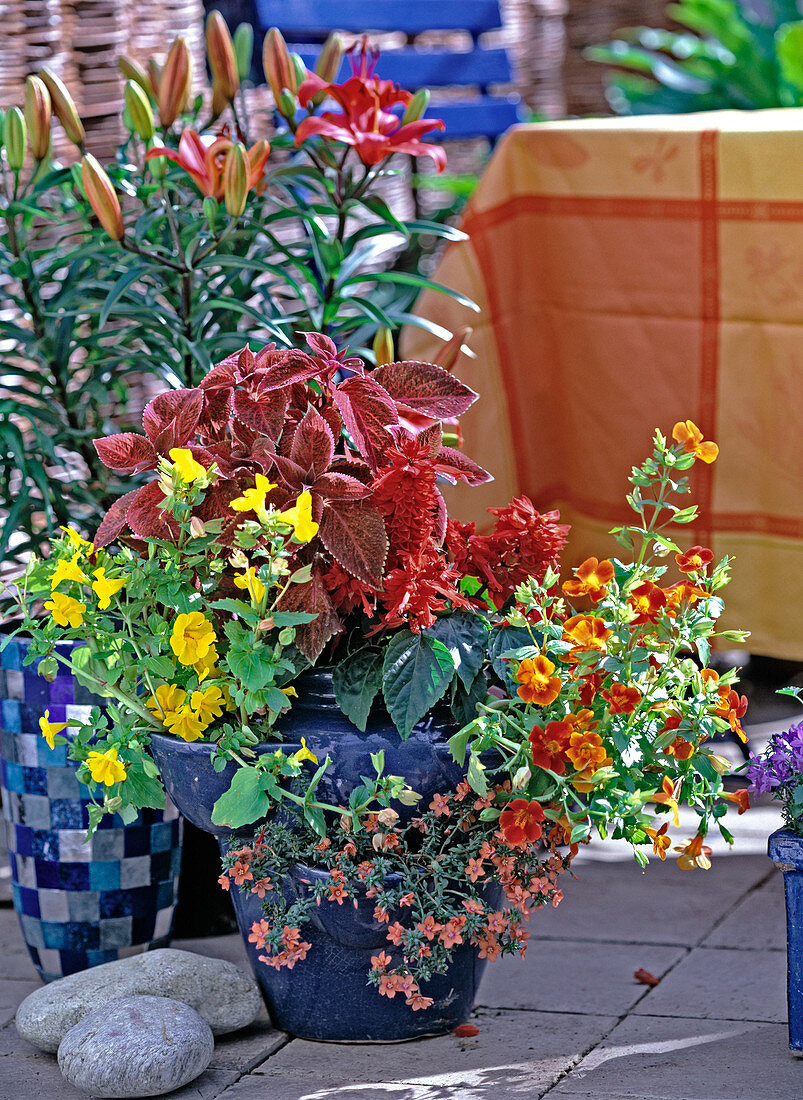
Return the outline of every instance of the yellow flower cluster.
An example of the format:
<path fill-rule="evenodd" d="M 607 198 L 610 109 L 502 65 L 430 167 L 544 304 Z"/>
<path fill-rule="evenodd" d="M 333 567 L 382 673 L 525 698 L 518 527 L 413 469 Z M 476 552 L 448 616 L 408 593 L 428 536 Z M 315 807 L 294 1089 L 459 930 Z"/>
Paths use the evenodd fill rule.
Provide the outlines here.
<path fill-rule="evenodd" d="M 231 701 L 226 689 L 213 685 L 193 691 L 189 696 L 185 689 L 175 684 L 163 684 L 157 688 L 154 695 L 148 698 L 147 706 L 170 732 L 188 742 L 201 739 L 205 730 L 230 706 Z"/>
<path fill-rule="evenodd" d="M 107 610 L 111 604 L 111 598 L 125 586 L 125 579 L 106 577 L 105 567 L 101 566 L 92 572 L 93 581 L 79 565 L 80 558 L 93 552 L 93 544 L 84 539 L 71 528 L 62 528 L 68 536 L 74 551 L 71 559 L 59 559 L 50 580 L 51 598 L 44 605 L 57 625 L 76 629 L 82 624 L 88 605 L 81 600 L 57 590 L 62 583 L 90 585 L 97 597 L 99 610 Z"/>

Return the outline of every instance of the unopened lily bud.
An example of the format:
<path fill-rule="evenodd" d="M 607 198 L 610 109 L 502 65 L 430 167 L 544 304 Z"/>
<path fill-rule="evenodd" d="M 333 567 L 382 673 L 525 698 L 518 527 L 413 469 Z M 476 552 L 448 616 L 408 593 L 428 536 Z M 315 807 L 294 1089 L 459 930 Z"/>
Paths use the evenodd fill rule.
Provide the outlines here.
<path fill-rule="evenodd" d="M 5 146 L 7 159 L 9 166 L 13 171 L 17 172 L 23 167 L 27 146 L 27 129 L 23 113 L 19 107 L 14 106 L 7 111 L 3 125 L 3 142 Z"/>
<path fill-rule="evenodd" d="M 178 36 L 171 45 L 160 79 L 158 94 L 159 117 L 163 126 L 168 127 L 172 125 L 181 112 L 190 94 L 192 74 L 192 64 L 190 52 L 186 41 L 182 36 Z"/>
<path fill-rule="evenodd" d="M 167 158 L 163 156 L 155 156 L 147 160 L 147 167 L 152 176 L 155 180 L 160 181 L 165 178 L 167 171 Z M 155 148 L 164 148 L 159 142 L 151 141 L 147 143 L 149 151 Z"/>
<path fill-rule="evenodd" d="M 303 61 L 297 53 L 291 52 L 289 55 L 294 72 L 296 89 L 307 79 L 308 73 Z"/>
<path fill-rule="evenodd" d="M 285 41 L 281 33 L 276 27 L 272 27 L 265 37 L 263 48 L 263 65 L 265 76 L 277 105 L 282 92 L 285 88 L 294 95 L 297 90 L 295 79 L 295 73 Z"/>
<path fill-rule="evenodd" d="M 155 99 L 155 93 L 153 85 L 150 78 L 144 68 L 131 58 L 124 55 L 118 59 L 118 67 L 121 73 L 126 79 L 138 85 L 148 97 L 151 100 Z"/>
<path fill-rule="evenodd" d="M 204 536 L 206 532 L 206 528 L 202 519 L 197 516 L 193 516 L 190 522 L 190 533 L 192 538 L 196 538 Z"/>
<path fill-rule="evenodd" d="M 213 119 L 217 119 L 225 110 L 231 101 L 225 94 L 222 88 L 217 82 L 213 80 L 212 85 L 212 100 L 211 107 Z"/>
<path fill-rule="evenodd" d="M 163 71 L 163 67 L 156 58 L 150 58 L 147 63 L 147 68 L 149 83 L 153 89 L 155 101 L 158 103 L 159 93 Z"/>
<path fill-rule="evenodd" d="M 424 116 L 428 106 L 431 94 L 428 89 L 418 89 L 407 106 L 402 118 L 402 126 L 419 120 Z"/>
<path fill-rule="evenodd" d="M 336 79 L 340 66 L 343 54 L 343 41 L 338 33 L 333 32 L 327 39 L 322 48 L 315 66 L 315 73 L 327 83 L 331 83 Z"/>
<path fill-rule="evenodd" d="M 395 826 L 399 819 L 399 814 L 391 808 L 383 808 L 377 815 L 377 819 L 378 823 L 387 828 L 391 828 Z"/>
<path fill-rule="evenodd" d="M 63 128 L 69 140 L 82 149 L 85 139 L 85 132 L 72 97 L 63 82 L 47 68 L 43 68 L 38 74 L 46 86 L 51 98 L 52 108 Z"/>
<path fill-rule="evenodd" d="M 248 166 L 247 153 L 245 147 L 241 142 L 231 146 L 226 159 L 224 173 L 224 202 L 226 210 L 232 217 L 239 218 L 245 210 L 248 193 Z"/>
<path fill-rule="evenodd" d="M 386 327 L 380 327 L 375 336 L 373 343 L 373 349 L 377 367 L 386 365 L 394 361 L 394 348 L 391 330 Z"/>
<path fill-rule="evenodd" d="M 86 153 L 81 162 L 82 181 L 85 193 L 91 207 L 107 234 L 114 240 L 119 241 L 124 235 L 124 227 L 121 207 L 112 183 L 107 174 L 94 156 Z"/>
<path fill-rule="evenodd" d="M 236 28 L 233 37 L 233 45 L 236 59 L 238 74 L 240 81 L 248 79 L 251 73 L 254 37 L 253 27 L 248 23 L 241 23 Z"/>
<path fill-rule="evenodd" d="M 51 102 L 50 95 L 44 83 L 39 77 L 31 75 L 26 78 L 24 112 L 28 130 L 32 154 L 35 159 L 40 161 L 46 158 L 50 149 Z"/>
<path fill-rule="evenodd" d="M 229 102 L 233 99 L 239 88 L 240 81 L 233 43 L 225 20 L 219 11 L 213 10 L 209 13 L 206 24 L 206 44 L 207 54 L 214 82 Z"/>
<path fill-rule="evenodd" d="M 442 348 L 436 353 L 433 363 L 450 372 L 454 367 L 463 349 L 464 342 L 469 339 L 473 332 L 471 326 L 464 326 L 456 331 Z"/>
<path fill-rule="evenodd" d="M 235 549 L 228 559 L 231 566 L 236 569 L 246 569 L 249 565 L 249 560 L 245 553 L 240 549 Z"/>
<path fill-rule="evenodd" d="M 140 85 L 132 80 L 126 82 L 124 93 L 124 100 L 133 130 L 145 141 L 149 141 L 153 137 L 155 130 L 155 122 L 150 102 L 147 95 Z"/>
<path fill-rule="evenodd" d="M 203 201 L 202 207 L 203 213 L 209 223 L 210 227 L 214 229 L 216 219 L 219 207 L 217 200 L 211 196 L 206 196 Z"/>
<path fill-rule="evenodd" d="M 287 91 L 282 91 L 279 96 L 276 104 L 279 112 L 284 117 L 291 122 L 295 119 L 296 109 L 296 101 L 293 95 Z"/>

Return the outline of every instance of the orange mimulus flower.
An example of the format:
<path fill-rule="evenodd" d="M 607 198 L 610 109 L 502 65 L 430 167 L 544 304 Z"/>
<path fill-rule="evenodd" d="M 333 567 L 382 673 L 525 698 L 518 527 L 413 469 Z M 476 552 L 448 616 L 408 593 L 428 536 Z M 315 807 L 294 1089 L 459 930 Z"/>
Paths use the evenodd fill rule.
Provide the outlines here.
<path fill-rule="evenodd" d="M 674 756 L 677 759 L 683 761 L 690 759 L 696 750 L 693 744 L 681 736 L 677 736 L 674 741 L 663 750 L 665 754 Z"/>
<path fill-rule="evenodd" d="M 698 600 L 711 594 L 698 587 L 680 582 L 662 590 L 666 599 L 666 613 L 668 617 L 674 619 L 677 615 L 684 600 L 688 602 L 689 606 L 693 606 Z"/>
<path fill-rule="evenodd" d="M 560 775 L 564 774 L 565 768 L 564 756 L 569 745 L 572 728 L 572 722 L 566 720 L 549 722 L 545 729 L 537 725 L 533 726 L 529 736 L 532 752 L 533 763 L 538 767 L 550 770 Z"/>
<path fill-rule="evenodd" d="M 633 589 L 628 597 L 628 604 L 634 613 L 633 625 L 652 623 L 656 622 L 661 613 L 665 609 L 667 601 L 666 596 L 662 589 L 650 581 L 644 581 Z"/>
<path fill-rule="evenodd" d="M 711 549 L 697 545 L 680 554 L 675 554 L 675 558 L 679 571 L 684 573 L 699 572 L 706 570 L 713 560 L 713 553 Z"/>
<path fill-rule="evenodd" d="M 708 464 L 713 463 L 717 458 L 719 451 L 718 447 L 714 442 L 703 442 L 703 433 L 691 420 L 675 423 L 671 437 L 677 442 L 682 444 L 685 452 L 690 453 Z"/>
<path fill-rule="evenodd" d="M 500 828 L 506 842 L 513 847 L 524 847 L 529 843 L 533 843 L 541 837 L 542 831 L 541 824 L 544 820 L 544 813 L 540 803 L 521 798 L 511 801 L 502 812 L 499 819 Z"/>
<path fill-rule="evenodd" d="M 667 835 L 668 826 L 668 822 L 666 822 L 657 830 L 645 826 L 645 831 L 653 842 L 653 851 L 660 857 L 661 861 L 665 861 L 666 857 L 666 853 L 671 843 L 671 838 Z"/>
<path fill-rule="evenodd" d="M 739 807 L 738 814 L 741 815 L 747 811 L 750 807 L 749 792 L 747 788 L 743 788 L 731 793 L 722 793 L 725 799 L 734 803 Z"/>
<path fill-rule="evenodd" d="M 575 571 L 575 577 L 568 580 L 563 584 L 563 590 L 569 597 L 579 597 L 587 594 L 593 604 L 597 604 L 603 599 L 607 592 L 607 586 L 614 574 L 614 567 L 609 560 L 598 561 L 595 557 L 587 558 Z"/>
<path fill-rule="evenodd" d="M 725 686 L 719 689 L 718 700 L 715 707 L 715 712 L 717 716 L 728 722 L 732 730 L 746 744 L 747 738 L 742 728 L 739 720 L 743 717 L 747 710 L 748 702 L 746 696 L 739 696 L 736 691 Z"/>
<path fill-rule="evenodd" d="M 574 648 L 565 658 L 571 660 L 575 650 L 580 651 L 603 650 L 606 642 L 612 636 L 612 631 L 608 629 L 603 619 L 589 615 L 576 615 L 565 621 L 562 640 L 572 642 Z"/>
<path fill-rule="evenodd" d="M 544 706 L 554 701 L 560 692 L 561 684 L 560 678 L 553 675 L 555 668 L 554 663 L 541 654 L 534 658 L 528 658 L 522 661 L 516 673 L 516 679 L 520 685 L 516 692 L 524 702 Z"/>
<path fill-rule="evenodd" d="M 709 869 L 711 865 L 709 857 L 711 853 L 711 848 L 703 845 L 703 837 L 698 834 L 683 846 L 676 846 L 673 850 L 681 853 L 677 860 L 677 864 L 681 869 L 688 870 L 696 868 Z"/>
<path fill-rule="evenodd" d="M 676 797 L 675 788 L 673 783 L 669 776 L 664 776 L 661 791 L 654 793 L 650 801 L 668 806 L 672 810 L 674 825 L 677 827 L 679 823 L 678 803 Z"/>
<path fill-rule="evenodd" d="M 607 754 L 600 735 L 589 728 L 571 733 L 570 744 L 567 750 L 567 755 L 578 771 L 590 770 L 592 774 L 595 770 L 606 765 Z"/>
<path fill-rule="evenodd" d="M 602 691 L 602 697 L 608 701 L 610 714 L 619 714 L 632 713 L 636 708 L 642 697 L 641 693 L 635 686 L 612 683 L 610 689 Z"/>

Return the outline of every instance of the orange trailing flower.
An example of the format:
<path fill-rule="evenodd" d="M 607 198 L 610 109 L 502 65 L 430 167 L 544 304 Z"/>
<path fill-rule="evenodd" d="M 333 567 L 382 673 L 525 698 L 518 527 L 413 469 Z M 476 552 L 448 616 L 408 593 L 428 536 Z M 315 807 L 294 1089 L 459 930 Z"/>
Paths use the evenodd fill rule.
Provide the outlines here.
<path fill-rule="evenodd" d="M 709 857 L 711 853 L 711 848 L 702 844 L 704 837 L 698 834 L 683 846 L 675 846 L 673 850 L 681 853 L 677 859 L 678 866 L 684 870 L 691 870 L 696 868 L 708 869 L 712 866 Z"/>
<path fill-rule="evenodd" d="M 556 665 L 543 655 L 539 655 L 534 658 L 526 658 L 520 664 L 515 677 L 520 685 L 516 692 L 524 702 L 541 706 L 545 706 L 552 702 L 558 697 L 561 687 L 561 679 L 554 675 Z"/>
<path fill-rule="evenodd" d="M 681 736 L 677 736 L 674 741 L 663 750 L 666 755 L 670 755 L 681 761 L 685 761 L 691 758 L 694 754 L 696 750 L 695 745 Z"/>
<path fill-rule="evenodd" d="M 700 599 L 706 598 L 710 593 L 696 586 L 680 582 L 663 590 L 666 600 L 665 612 L 670 619 L 676 618 L 684 601 L 691 607 Z"/>
<path fill-rule="evenodd" d="M 613 564 L 608 560 L 599 561 L 595 556 L 585 560 L 575 571 L 575 576 L 565 582 L 562 587 L 567 596 L 575 598 L 587 595 L 594 605 L 598 604 L 607 594 L 607 586 L 615 574 Z"/>
<path fill-rule="evenodd" d="M 713 552 L 711 549 L 696 545 L 681 554 L 675 554 L 675 560 L 678 568 L 682 573 L 702 572 L 706 570 L 713 560 Z"/>
<path fill-rule="evenodd" d="M 533 762 L 535 766 L 550 770 L 559 775 L 565 774 L 565 763 L 564 758 L 569 745 L 572 731 L 572 723 L 566 720 L 548 722 L 546 729 L 534 724 L 529 735 Z"/>
<path fill-rule="evenodd" d="M 589 615 L 577 615 L 565 620 L 562 640 L 572 642 L 573 648 L 564 658 L 572 662 L 577 660 L 575 652 L 585 652 L 593 650 L 603 651 L 606 643 L 612 635 L 612 631 L 606 627 L 605 622 L 601 618 Z"/>
<path fill-rule="evenodd" d="M 667 601 L 666 595 L 662 589 L 651 581 L 644 581 L 633 589 L 628 597 L 628 604 L 635 616 L 631 621 L 633 625 L 639 625 L 656 622 L 666 607 Z"/>
<path fill-rule="evenodd" d="M 233 144 L 229 138 L 222 136 L 212 139 L 203 137 L 191 129 L 185 129 L 180 137 L 178 151 L 157 145 L 146 153 L 146 160 L 163 157 L 176 163 L 190 176 L 202 195 L 214 198 L 219 202 L 225 198 L 225 175 L 227 160 Z M 246 176 L 247 190 L 255 189 L 259 193 L 270 148 L 266 141 L 260 139 L 246 153 Z"/>
<path fill-rule="evenodd" d="M 578 771 L 587 772 L 591 775 L 600 768 L 611 763 L 600 735 L 594 729 L 587 728 L 577 730 L 571 734 L 567 755 Z"/>
<path fill-rule="evenodd" d="M 515 848 L 521 848 L 538 840 L 542 834 L 541 824 L 544 820 L 544 812 L 539 802 L 520 798 L 509 802 L 501 814 L 499 820 L 499 825 L 506 843 Z"/>
<path fill-rule="evenodd" d="M 673 820 L 675 827 L 679 827 L 679 810 L 675 785 L 672 781 L 669 776 L 664 776 L 661 789 L 653 794 L 650 801 L 667 806 L 673 812 Z"/>
<path fill-rule="evenodd" d="M 712 441 L 703 442 L 703 432 L 690 420 L 675 423 L 671 437 L 677 442 L 682 444 L 684 452 L 693 454 L 695 459 L 699 459 L 708 464 L 714 463 L 718 455 L 720 448 Z"/>
<path fill-rule="evenodd" d="M 642 698 L 642 694 L 636 686 L 617 683 L 612 683 L 610 688 L 601 692 L 602 697 L 608 701 L 610 714 L 625 714 L 634 712 Z"/>
<path fill-rule="evenodd" d="M 723 792 L 723 797 L 727 800 L 734 803 L 738 806 L 738 815 L 740 816 L 750 808 L 749 790 L 746 788 L 730 793 Z"/>
<path fill-rule="evenodd" d="M 728 723 L 732 731 L 746 744 L 747 739 L 739 720 L 745 715 L 748 705 L 747 696 L 739 696 L 736 691 L 724 686 L 719 689 L 718 698 L 715 708 L 715 714 Z"/>
<path fill-rule="evenodd" d="M 658 855 L 662 862 L 665 861 L 667 851 L 671 844 L 671 839 L 667 834 L 668 826 L 669 822 L 664 822 L 660 829 L 656 830 L 646 826 L 644 832 L 652 839 L 654 853 Z"/>

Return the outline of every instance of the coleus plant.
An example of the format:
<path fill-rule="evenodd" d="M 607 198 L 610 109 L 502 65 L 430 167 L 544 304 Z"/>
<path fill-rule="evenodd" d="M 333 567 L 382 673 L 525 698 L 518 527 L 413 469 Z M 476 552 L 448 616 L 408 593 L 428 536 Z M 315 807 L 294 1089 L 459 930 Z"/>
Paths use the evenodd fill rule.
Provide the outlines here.
<path fill-rule="evenodd" d="M 308 618 L 296 627 L 295 645 L 306 662 L 332 664 L 338 705 L 362 729 L 380 691 L 401 736 L 408 736 L 418 721 L 449 691 L 453 713 L 460 722 L 471 719 L 488 686 L 482 670 L 523 638 L 497 612 L 527 576 L 541 576 L 565 543 L 565 530 L 554 513 L 542 517 L 525 497 L 496 512 L 496 529 L 487 537 L 449 519 L 438 482 L 482 484 L 491 476 L 447 440 L 444 433 L 478 396 L 449 372 L 461 341 L 458 336 L 444 350 L 442 364 L 407 361 L 385 363 L 372 370 L 321 334 L 307 333 L 307 350 L 267 347 L 255 354 L 247 347 L 216 365 L 196 387 L 157 395 L 144 412 L 144 434 L 122 433 L 95 441 L 100 460 L 120 474 L 135 475 L 155 470 L 177 449 L 186 449 L 200 466 L 215 473 L 192 515 L 195 522 L 215 531 L 224 554 L 238 531 L 234 501 L 248 499 L 257 517 L 306 504 L 315 534 L 294 547 L 289 568 L 305 571 L 306 580 L 286 588 L 276 609 Z M 94 540 L 98 548 L 119 540 L 141 547 L 146 540 L 175 540 L 177 519 L 165 507 L 164 485 L 157 476 L 118 499 L 102 521 Z"/>

